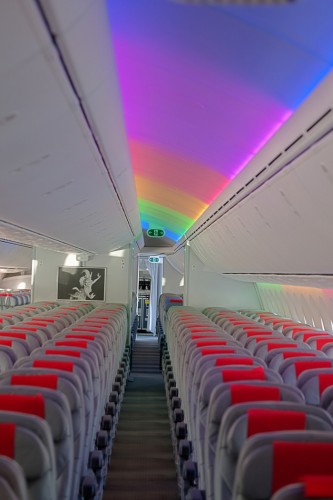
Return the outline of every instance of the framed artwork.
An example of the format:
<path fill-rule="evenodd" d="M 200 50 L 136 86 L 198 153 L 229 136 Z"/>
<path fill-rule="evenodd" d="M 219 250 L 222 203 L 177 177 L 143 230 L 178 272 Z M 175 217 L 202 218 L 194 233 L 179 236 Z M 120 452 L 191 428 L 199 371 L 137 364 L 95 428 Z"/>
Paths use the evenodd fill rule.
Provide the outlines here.
<path fill-rule="evenodd" d="M 61 300 L 94 301 L 105 301 L 106 272 L 106 268 L 90 267 L 68 267 L 58 267 L 58 282 L 57 299 Z"/>

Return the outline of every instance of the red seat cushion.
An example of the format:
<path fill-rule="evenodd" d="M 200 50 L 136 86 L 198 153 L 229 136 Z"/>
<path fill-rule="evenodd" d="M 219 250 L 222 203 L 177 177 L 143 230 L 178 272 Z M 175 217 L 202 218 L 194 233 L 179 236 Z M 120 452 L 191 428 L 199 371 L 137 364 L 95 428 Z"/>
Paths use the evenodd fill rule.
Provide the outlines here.
<path fill-rule="evenodd" d="M 281 400 L 280 389 L 277 387 L 250 385 L 235 384 L 231 386 L 230 391 L 231 400 L 232 404 L 244 403 L 254 401 L 277 401 Z"/>
<path fill-rule="evenodd" d="M 230 349 L 227 348 L 223 349 L 202 349 L 201 351 L 201 355 L 203 356 L 215 354 L 231 354 L 235 353 L 235 349 Z"/>
<path fill-rule="evenodd" d="M 305 487 L 304 492 L 306 498 L 329 498 L 333 497 L 333 475 L 313 475 L 309 476 L 304 476 L 302 479 L 304 483 Z"/>
<path fill-rule="evenodd" d="M 15 453 L 15 441 L 16 425 L 13 423 L 0 423 L 0 454 L 8 457 L 14 459 Z"/>
<path fill-rule="evenodd" d="M 281 410 L 259 409 L 254 408 L 247 410 L 248 420 L 248 437 L 258 433 L 288 430 L 305 430 L 306 416 L 304 412 L 288 411 Z"/>
<path fill-rule="evenodd" d="M 215 362 L 216 367 L 217 366 L 236 365 L 251 365 L 255 364 L 253 358 L 249 357 L 225 357 L 223 358 L 217 358 Z"/>
<path fill-rule="evenodd" d="M 325 374 L 323 373 L 318 375 L 319 383 L 319 388 L 320 394 L 322 394 L 326 388 L 333 386 L 333 374 L 327 373 Z"/>
<path fill-rule="evenodd" d="M 267 345 L 267 350 L 270 351 L 274 349 L 284 348 L 287 349 L 298 347 L 298 344 L 296 343 L 284 343 L 274 342 Z"/>
<path fill-rule="evenodd" d="M 260 366 L 255 368 L 247 370 L 240 370 L 236 369 L 226 370 L 222 370 L 223 382 L 230 382 L 240 380 L 266 380 L 266 376 L 263 367 Z"/>
<path fill-rule="evenodd" d="M 58 381 L 58 376 L 54 374 L 37 374 L 33 375 L 11 375 L 11 385 L 23 385 L 32 386 L 43 387 L 51 389 L 57 389 Z"/>
<path fill-rule="evenodd" d="M 33 366 L 37 368 L 47 368 L 73 372 L 74 367 L 74 363 L 73 362 L 55 361 L 51 360 L 49 361 L 47 360 L 43 360 L 37 359 L 33 361 Z"/>
<path fill-rule="evenodd" d="M 307 370 L 325 368 L 331 368 L 332 366 L 331 362 L 328 360 L 319 360 L 317 361 L 295 361 L 295 364 L 294 362 L 296 376 L 297 378 L 301 375 L 300 374 Z"/>
<path fill-rule="evenodd" d="M 46 355 L 56 355 L 71 356 L 80 358 L 81 354 L 79 351 L 69 350 L 60 350 L 52 349 L 48 349 L 44 351 Z"/>
<path fill-rule="evenodd" d="M 200 341 L 196 343 L 196 346 L 199 347 L 218 346 L 223 346 L 227 345 L 227 341 L 225 340 L 209 340 L 205 341 Z"/>
<path fill-rule="evenodd" d="M 287 359 L 295 357 L 316 357 L 316 354 L 313 352 L 289 352 L 287 351 L 282 354 L 284 359 Z"/>
<path fill-rule="evenodd" d="M 273 441 L 273 468 L 272 489 L 273 493 L 284 486 L 293 483 L 301 482 L 303 476 L 310 475 L 329 475 L 332 473 L 333 451 L 333 443 L 303 442 Z"/>
<path fill-rule="evenodd" d="M 11 411 L 21 413 L 25 413 L 35 415 L 45 419 L 45 402 L 43 396 L 40 394 L 33 395 L 13 394 L 0 394 L 0 411 Z"/>

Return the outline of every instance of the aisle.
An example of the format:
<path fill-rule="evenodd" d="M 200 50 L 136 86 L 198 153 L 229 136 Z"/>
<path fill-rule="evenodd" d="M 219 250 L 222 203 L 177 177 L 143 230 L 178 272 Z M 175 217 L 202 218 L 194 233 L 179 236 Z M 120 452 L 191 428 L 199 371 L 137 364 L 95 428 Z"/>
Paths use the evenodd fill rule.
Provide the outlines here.
<path fill-rule="evenodd" d="M 132 373 L 133 382 L 128 382 L 119 422 L 116 438 L 111 458 L 111 463 L 107 485 L 103 500 L 178 500 L 178 494 L 175 465 L 173 456 L 163 379 L 161 374 L 141 374 Z"/>

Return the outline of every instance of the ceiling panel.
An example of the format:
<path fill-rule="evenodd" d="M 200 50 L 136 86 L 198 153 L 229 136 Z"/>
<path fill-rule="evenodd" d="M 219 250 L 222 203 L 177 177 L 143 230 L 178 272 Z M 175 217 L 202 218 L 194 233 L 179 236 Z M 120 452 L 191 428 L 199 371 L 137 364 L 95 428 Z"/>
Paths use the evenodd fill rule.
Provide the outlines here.
<path fill-rule="evenodd" d="M 333 242 L 332 226 L 333 200 L 332 196 L 333 176 L 333 145 L 331 132 L 272 178 L 223 215 L 207 229 L 190 241 L 192 247 L 206 266 L 220 273 L 250 274 L 255 282 L 256 276 L 261 274 L 322 275 L 333 276 L 332 254 Z"/>
<path fill-rule="evenodd" d="M 126 123 L 143 227 L 161 226 L 172 239 L 177 240 L 248 163 L 331 69 L 333 61 L 333 34 L 330 21 L 333 15 L 333 3 L 329 0 L 304 0 L 287 5 L 263 6 L 224 6 L 183 4 L 166 0 L 107 0 L 109 19 L 114 43 Z"/>
<path fill-rule="evenodd" d="M 116 122 L 118 132 L 114 134 L 115 124 L 105 120 L 112 110 L 115 101 L 118 115 L 121 108 L 117 91 L 106 98 L 108 90 L 115 80 L 115 76 L 108 80 L 111 71 L 97 72 L 100 60 L 93 61 L 94 51 L 98 46 L 98 38 L 105 50 L 103 56 L 112 59 L 112 47 L 104 41 L 110 37 L 108 25 L 97 28 L 94 13 L 101 18 L 105 2 L 94 2 L 94 10 L 89 8 L 89 1 L 62 5 L 62 14 L 67 9 L 71 19 L 70 23 L 57 19 L 52 10 L 52 2 L 45 2 L 51 20 L 58 23 L 65 22 L 67 39 L 62 41 L 62 48 L 70 63 L 72 45 L 76 46 L 89 28 L 96 34 L 89 50 L 85 45 L 86 57 L 80 57 L 79 71 L 75 73 L 76 68 L 70 67 L 83 90 L 88 89 L 93 95 L 88 113 L 91 121 L 86 120 L 82 107 L 66 74 L 35 2 L 29 0 L 23 4 L 18 0 L 6 0 L 1 8 L 0 27 L 1 86 L 0 91 L 0 140 L 1 158 L 0 207 L 1 217 L 7 231 L 15 232 L 15 227 L 22 234 L 31 238 L 33 243 L 57 249 L 79 248 L 90 252 L 105 253 L 127 244 L 140 233 L 138 210 L 126 138 L 121 119 Z M 115 154 L 104 154 L 103 147 L 108 133 L 112 135 L 112 149 Z M 118 193 L 116 180 L 111 177 L 112 167 L 118 175 L 120 187 Z M 100 75 L 92 84 L 91 73 Z M 121 207 L 121 195 L 127 200 Z M 98 135 L 101 127 L 105 135 Z M 104 108 L 100 105 L 104 97 Z"/>

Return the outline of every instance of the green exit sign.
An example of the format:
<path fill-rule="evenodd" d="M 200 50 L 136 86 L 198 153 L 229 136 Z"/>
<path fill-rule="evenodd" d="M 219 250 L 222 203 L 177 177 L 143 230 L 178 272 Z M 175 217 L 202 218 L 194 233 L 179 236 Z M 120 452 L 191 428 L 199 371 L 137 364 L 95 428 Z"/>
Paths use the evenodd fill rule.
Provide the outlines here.
<path fill-rule="evenodd" d="M 149 257 L 149 262 L 152 263 L 160 263 L 160 258 L 158 257 Z"/>
<path fill-rule="evenodd" d="M 148 229 L 147 231 L 147 235 L 150 237 L 159 238 L 163 237 L 165 235 L 165 231 L 162 229 Z"/>

